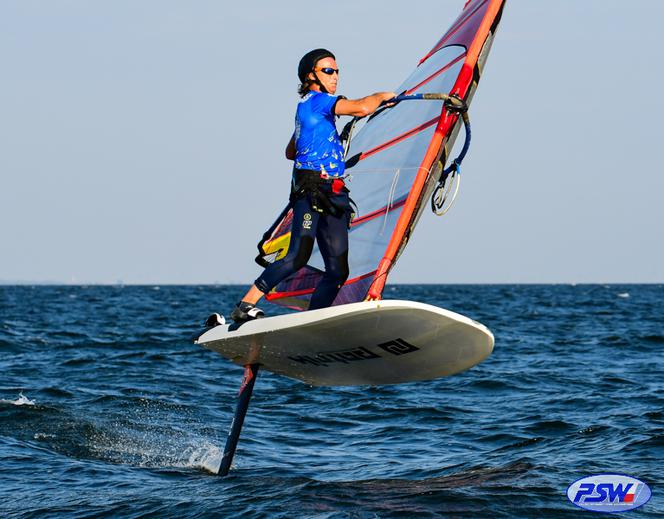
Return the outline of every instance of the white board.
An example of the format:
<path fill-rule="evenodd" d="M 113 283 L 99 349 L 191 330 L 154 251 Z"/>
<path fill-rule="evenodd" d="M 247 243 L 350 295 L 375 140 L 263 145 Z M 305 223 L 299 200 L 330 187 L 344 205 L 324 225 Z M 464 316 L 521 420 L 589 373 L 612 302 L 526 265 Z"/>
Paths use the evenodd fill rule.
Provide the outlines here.
<path fill-rule="evenodd" d="M 208 329 L 198 336 L 195 342 L 240 365 L 260 363 L 261 368 L 317 386 L 368 385 L 394 384 L 433 379 L 461 372 L 477 364 L 490 355 L 494 344 L 494 336 L 485 326 L 466 317 L 431 305 L 409 301 L 386 300 L 341 305 L 323 309 L 265 318 L 247 322 L 241 325 L 227 324 Z"/>

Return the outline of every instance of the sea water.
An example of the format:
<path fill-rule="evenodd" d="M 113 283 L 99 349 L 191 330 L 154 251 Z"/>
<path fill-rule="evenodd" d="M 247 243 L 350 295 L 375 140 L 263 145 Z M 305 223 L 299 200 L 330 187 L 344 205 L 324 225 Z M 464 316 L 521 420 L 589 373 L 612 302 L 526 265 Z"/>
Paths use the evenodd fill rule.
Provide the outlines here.
<path fill-rule="evenodd" d="M 227 479 L 212 475 L 218 467 L 243 370 L 190 340 L 210 311 L 228 314 L 246 286 L 0 286 L 0 517 L 141 517 L 421 517 L 578 517 L 587 513 L 573 506 L 566 497 L 567 486 L 583 476 L 606 472 L 626 473 L 648 483 L 654 497 L 636 515 L 655 517 L 664 515 L 664 285 L 402 285 L 387 288 L 385 298 L 422 301 L 461 313 L 487 325 L 496 336 L 495 351 L 485 362 L 464 373 L 435 381 L 378 387 L 319 388 L 260 371 L 231 474 Z M 267 313 L 284 312 L 268 304 Z"/>

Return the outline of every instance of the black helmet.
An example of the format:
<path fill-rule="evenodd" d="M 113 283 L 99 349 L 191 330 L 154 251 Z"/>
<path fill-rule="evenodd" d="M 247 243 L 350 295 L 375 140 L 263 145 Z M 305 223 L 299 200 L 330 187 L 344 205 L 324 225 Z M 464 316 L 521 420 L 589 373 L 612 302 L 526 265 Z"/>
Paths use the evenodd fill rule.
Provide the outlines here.
<path fill-rule="evenodd" d="M 302 84 L 305 83 L 307 75 L 314 70 L 316 63 L 320 60 L 329 57 L 336 59 L 333 53 L 323 48 L 319 48 L 311 51 L 304 55 L 300 61 L 298 67 L 298 76 Z"/>

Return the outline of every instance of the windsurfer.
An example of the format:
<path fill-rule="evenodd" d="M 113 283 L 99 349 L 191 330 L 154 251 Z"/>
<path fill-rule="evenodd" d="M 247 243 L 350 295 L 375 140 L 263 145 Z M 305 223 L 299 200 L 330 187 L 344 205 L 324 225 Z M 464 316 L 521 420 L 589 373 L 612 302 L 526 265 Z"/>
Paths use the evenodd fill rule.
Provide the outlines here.
<path fill-rule="evenodd" d="M 336 95 L 339 71 L 335 56 L 327 49 L 314 49 L 303 56 L 298 67 L 298 76 L 301 82 L 298 92 L 301 97 L 295 116 L 295 130 L 286 148 L 286 158 L 294 161 L 291 196 L 291 204 L 293 215 L 289 248 L 286 256 L 268 266 L 233 310 L 231 318 L 238 322 L 264 317 L 264 312 L 255 306 L 262 297 L 279 283 L 306 265 L 311 255 L 316 239 L 325 265 L 325 272 L 311 297 L 309 309 L 323 308 L 331 305 L 349 275 L 348 258 L 348 231 L 352 214 L 349 192 L 344 183 L 344 151 L 335 124 L 335 116 L 347 115 L 360 117 L 372 115 L 383 102 L 395 97 L 394 92 L 379 92 L 353 101 Z"/>

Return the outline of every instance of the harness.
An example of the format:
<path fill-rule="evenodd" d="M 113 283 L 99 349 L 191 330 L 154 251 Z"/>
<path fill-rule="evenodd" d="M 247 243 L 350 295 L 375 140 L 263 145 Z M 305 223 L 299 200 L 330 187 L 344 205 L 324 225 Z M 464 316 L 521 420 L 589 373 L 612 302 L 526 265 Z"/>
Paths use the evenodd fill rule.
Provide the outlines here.
<path fill-rule="evenodd" d="M 295 169 L 291 186 L 290 203 L 292 204 L 301 198 L 308 197 L 313 210 L 320 213 L 337 217 L 347 211 L 347 208 L 341 207 L 333 202 L 330 197 L 342 193 L 350 193 L 342 178 L 335 177 L 331 177 L 326 174 L 319 171 Z M 351 205 L 356 207 L 354 202 L 349 198 Z"/>
<path fill-rule="evenodd" d="M 341 216 L 345 213 L 350 213 L 348 227 L 357 213 L 357 206 L 349 196 L 349 207 L 340 206 L 330 199 L 331 196 L 342 193 L 349 193 L 342 178 L 330 177 L 319 171 L 294 169 L 289 202 L 263 236 L 257 246 L 259 253 L 255 259 L 256 263 L 265 268 L 271 264 L 278 255 L 283 252 L 283 248 L 273 251 L 264 250 L 264 245 L 271 239 L 274 232 L 298 200 L 307 197 L 312 209 L 322 214 L 326 214 L 336 217 Z M 266 259 L 270 255 L 274 256 L 272 260 Z"/>

